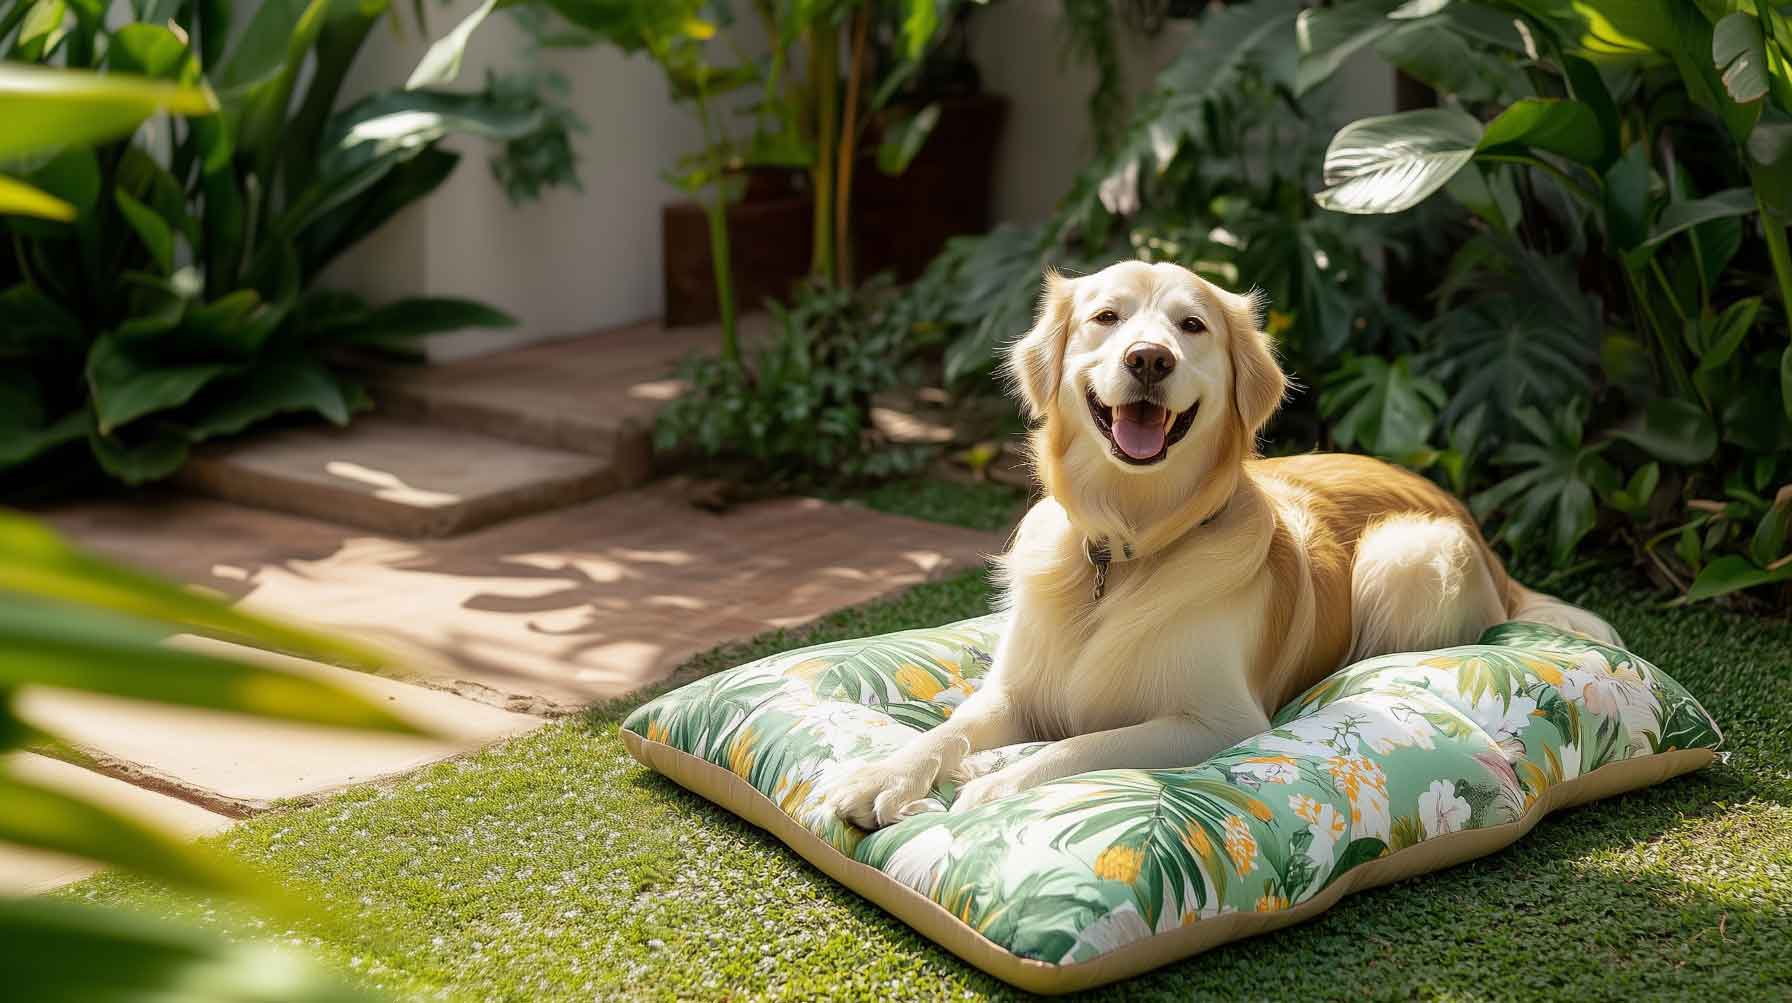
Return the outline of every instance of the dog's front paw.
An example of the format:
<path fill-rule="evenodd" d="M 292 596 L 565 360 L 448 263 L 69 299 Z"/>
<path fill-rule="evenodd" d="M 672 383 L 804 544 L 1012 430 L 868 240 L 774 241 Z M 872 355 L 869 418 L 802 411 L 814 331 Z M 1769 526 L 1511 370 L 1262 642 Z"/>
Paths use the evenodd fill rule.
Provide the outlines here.
<path fill-rule="evenodd" d="M 933 783 L 939 769 L 939 760 L 935 758 L 917 760 L 900 754 L 889 759 L 860 766 L 841 782 L 829 799 L 829 804 L 839 817 L 863 829 L 874 830 L 921 811 L 938 809 L 938 803 L 929 800 Z"/>
<path fill-rule="evenodd" d="M 1033 787 L 1043 781 L 1033 775 L 1024 761 L 968 780 L 958 791 L 950 810 L 954 812 L 967 811 Z"/>

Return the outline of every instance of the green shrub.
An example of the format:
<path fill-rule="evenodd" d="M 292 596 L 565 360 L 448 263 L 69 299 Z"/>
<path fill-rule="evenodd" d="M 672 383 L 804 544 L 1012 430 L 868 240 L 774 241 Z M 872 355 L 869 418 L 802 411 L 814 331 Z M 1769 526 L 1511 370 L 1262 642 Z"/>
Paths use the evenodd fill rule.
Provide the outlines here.
<path fill-rule="evenodd" d="M 1449 397 L 1432 434 L 1456 437 L 1473 459 L 1469 483 L 1487 486 L 1473 501 L 1515 547 L 1537 546 L 1565 565 L 1588 535 L 1623 539 L 1690 600 L 1792 581 L 1785 527 L 1792 513 L 1792 360 L 1786 322 L 1792 287 L 1786 228 L 1792 221 L 1792 21 L 1777 5 L 1715 0 L 1472 0 L 1421 4 L 1355 0 L 1304 14 L 1299 76 L 1304 85 L 1326 78 L 1343 48 L 1369 45 L 1443 95 L 1439 107 L 1352 122 L 1330 141 L 1319 204 L 1346 213 L 1399 213 L 1442 191 L 1476 217 L 1477 234 L 1455 251 L 1424 346 L 1409 359 L 1414 372 L 1437 381 Z M 1422 464 L 1436 449 L 1401 457 Z"/>
<path fill-rule="evenodd" d="M 1280 448 L 1336 447 L 1373 452 L 1426 471 L 1471 500 L 1507 544 L 1567 563 L 1588 547 L 1624 543 L 1665 582 L 1693 600 L 1792 581 L 1792 352 L 1786 326 L 1792 267 L 1786 245 L 1792 198 L 1792 30 L 1782 6 L 1717 0 L 1353 0 L 1309 9 L 1296 0 L 1260 0 L 1203 13 L 1189 46 L 1163 73 L 1114 152 L 1083 172 L 1050 221 L 957 242 L 931 266 L 931 277 L 947 290 L 948 374 L 963 381 L 987 374 L 1001 344 L 1028 327 L 1042 266 L 1081 271 L 1133 256 L 1179 261 L 1223 283 L 1264 287 L 1284 362 L 1308 388 L 1270 429 Z M 1440 93 L 1440 106 L 1334 127 L 1325 115 L 1326 86 L 1351 54 L 1371 50 Z"/>
<path fill-rule="evenodd" d="M 342 350 L 409 350 L 419 335 L 468 326 L 503 326 L 510 320 L 492 308 L 457 299 L 413 299 L 374 308 L 354 296 L 315 289 L 316 277 L 334 258 L 444 181 L 460 157 L 440 147 L 448 134 L 472 134 L 502 145 L 497 170 L 509 192 L 527 194 L 572 178 L 565 114 L 532 89 L 495 77 L 479 92 L 450 92 L 468 36 L 493 6 L 488 4 L 432 47 L 404 89 L 376 93 L 336 111 L 341 85 L 368 34 L 389 12 L 389 0 L 268 0 L 234 33 L 228 1 L 118 7 L 55 0 L 0 0 L 0 154 L 38 200 L 0 221 L 0 364 L 15 376 L 0 388 L 0 472 L 55 451 L 61 460 L 80 447 L 108 475 L 130 482 L 154 480 L 179 468 L 192 442 L 233 433 L 281 412 L 313 412 L 341 425 L 367 399 L 331 360 Z M 84 79 L 101 88 L 133 78 L 152 78 L 215 94 L 216 115 L 156 120 L 151 129 L 135 130 L 152 108 L 96 135 L 91 101 L 76 87 L 38 88 L 33 81 Z"/>
<path fill-rule="evenodd" d="M 788 307 L 770 302 L 774 326 L 772 340 L 747 363 L 706 356 L 688 360 L 680 371 L 690 390 L 661 411 L 655 431 L 656 447 L 665 452 L 685 451 L 704 458 L 750 462 L 755 482 L 830 481 L 883 477 L 916 469 L 930 457 L 930 449 L 884 443 L 873 430 L 870 415 L 874 394 L 891 387 L 914 384 L 921 376 L 915 355 L 939 327 L 925 312 L 923 297 L 895 297 L 889 276 L 878 276 L 853 291 L 806 283 Z"/>

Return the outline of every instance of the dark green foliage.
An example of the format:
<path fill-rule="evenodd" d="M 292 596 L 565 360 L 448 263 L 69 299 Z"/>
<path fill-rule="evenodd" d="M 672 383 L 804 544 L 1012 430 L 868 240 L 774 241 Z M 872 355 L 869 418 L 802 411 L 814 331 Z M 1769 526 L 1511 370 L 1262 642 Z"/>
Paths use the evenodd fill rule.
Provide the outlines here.
<path fill-rule="evenodd" d="M 1770 6 L 1633 0 L 1568 4 L 1557 0 L 1497 0 L 1403 8 L 1380 0 L 1354 0 L 1308 14 L 1299 70 L 1304 84 L 1335 71 L 1340 38 L 1377 41 L 1383 56 L 1455 98 L 1459 108 L 1416 111 L 1354 123 L 1332 139 L 1321 204 L 1350 213 L 1398 212 L 1441 190 L 1477 217 L 1478 234 L 1455 250 L 1418 363 L 1450 394 L 1437 433 L 1455 439 L 1473 412 L 1475 448 L 1510 475 L 1476 497 L 1478 511 L 1497 517 L 1509 542 L 1542 541 L 1555 563 L 1568 563 L 1588 534 L 1627 541 L 1672 586 L 1698 599 L 1751 588 L 1769 602 L 1788 593 L 1763 587 L 1792 579 L 1792 558 L 1777 527 L 1792 515 L 1792 401 L 1787 384 L 1786 317 L 1792 290 L 1782 133 L 1792 111 L 1792 65 L 1785 60 L 1784 14 Z M 1419 34 L 1472 57 L 1476 78 L 1442 72 L 1432 51 L 1392 41 Z M 1530 41 L 1528 50 L 1496 25 L 1514 16 Z M 1486 483 L 1489 474 L 1470 464 L 1469 483 Z"/>
<path fill-rule="evenodd" d="M 344 350 L 414 353 L 420 336 L 458 328 L 507 326 L 511 319 L 491 308 L 456 300 L 410 300 L 375 309 L 351 296 L 314 288 L 329 262 L 444 181 L 460 157 L 439 147 L 450 134 L 476 135 L 499 146 L 492 170 L 516 199 L 575 181 L 567 132 L 572 123 L 547 76 L 491 77 L 481 92 L 450 91 L 462 50 L 486 8 L 435 45 L 405 90 L 378 92 L 335 112 L 340 86 L 388 3 L 274 0 L 256 7 L 239 33 L 231 34 L 228 3 L 82 10 L 66 33 L 36 34 L 30 0 L 0 0 L 0 49 L 13 59 L 210 84 L 219 96 L 218 115 L 156 122 L 164 143 L 145 132 L 91 148 L 76 146 L 21 168 L 21 179 L 76 206 L 78 217 L 69 223 L 0 217 L 0 359 L 12 374 L 0 430 L 0 470 L 12 487 L 34 487 L 49 473 L 96 467 L 112 478 L 139 484 L 178 470 L 194 442 L 235 433 L 281 414 L 307 413 L 341 425 L 368 403 L 365 394 L 336 362 Z"/>

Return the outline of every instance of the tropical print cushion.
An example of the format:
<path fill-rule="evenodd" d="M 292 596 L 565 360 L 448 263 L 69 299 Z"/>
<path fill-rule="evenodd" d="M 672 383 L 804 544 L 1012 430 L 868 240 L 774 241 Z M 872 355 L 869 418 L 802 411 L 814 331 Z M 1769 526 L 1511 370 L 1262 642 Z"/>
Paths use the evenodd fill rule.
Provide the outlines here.
<path fill-rule="evenodd" d="M 1349 888 L 1433 869 L 1507 845 L 1550 808 L 1649 783 L 1708 763 L 1722 738 L 1715 723 L 1692 696 L 1665 673 L 1633 654 L 1549 627 L 1519 622 L 1496 626 L 1471 646 L 1377 657 L 1342 669 L 1277 713 L 1272 728 L 1201 763 L 1175 770 L 1110 770 L 1061 779 L 964 813 L 928 812 L 867 835 L 824 807 L 830 788 L 859 760 L 881 756 L 942 721 L 982 683 L 1002 621 L 993 614 L 943 627 L 821 645 L 763 659 L 696 682 L 642 706 L 624 722 L 625 738 L 642 761 L 666 769 L 668 749 L 702 763 L 676 772 L 677 780 L 760 822 L 795 820 L 784 841 L 889 909 L 912 897 L 874 886 L 894 881 L 940 906 L 969 931 L 937 940 L 999 976 L 1072 968 L 1118 953 L 1126 956 L 1088 976 L 1060 982 L 1027 976 L 1030 989 L 1075 988 L 1142 970 L 1186 951 L 1128 950 L 1146 941 L 1239 914 L 1291 914 L 1224 926 L 1225 940 L 1281 925 L 1323 908 Z M 769 815 L 722 795 L 736 777 L 777 806 Z M 1402 851 L 1481 829 L 1485 837 L 1401 859 Z M 1029 965 L 991 964 L 989 944 Z M 1327 895 L 1327 888 L 1373 862 L 1379 867 Z M 831 859 L 832 852 L 876 869 L 881 878 Z M 1211 936 L 1185 939 L 1192 952 L 1216 942 Z M 947 785 L 934 792 L 944 810 L 954 793 Z M 1577 783 L 1604 769 L 1598 784 Z"/>

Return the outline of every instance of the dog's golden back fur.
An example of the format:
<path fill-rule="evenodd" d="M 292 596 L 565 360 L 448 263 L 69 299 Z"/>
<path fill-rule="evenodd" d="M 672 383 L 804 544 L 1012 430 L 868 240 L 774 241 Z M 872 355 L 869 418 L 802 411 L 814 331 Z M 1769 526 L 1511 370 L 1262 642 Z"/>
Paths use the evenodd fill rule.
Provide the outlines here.
<path fill-rule="evenodd" d="M 1313 453 L 1246 462 L 1246 476 L 1274 501 L 1281 516 L 1273 533 L 1265 568 L 1275 581 L 1275 595 L 1293 597 L 1308 583 L 1313 591 L 1314 612 L 1304 650 L 1289 651 L 1296 606 L 1291 602 L 1277 603 L 1268 611 L 1263 631 L 1261 665 L 1276 665 L 1276 669 L 1260 677 L 1260 698 L 1266 707 L 1275 709 L 1341 665 L 1352 644 L 1351 585 L 1358 543 L 1369 528 L 1385 519 L 1410 514 L 1437 517 L 1461 523 L 1477 542 L 1497 593 L 1511 607 L 1509 580 L 1500 561 L 1484 541 L 1472 516 L 1456 498 L 1420 475 L 1375 459 L 1354 454 Z"/>

